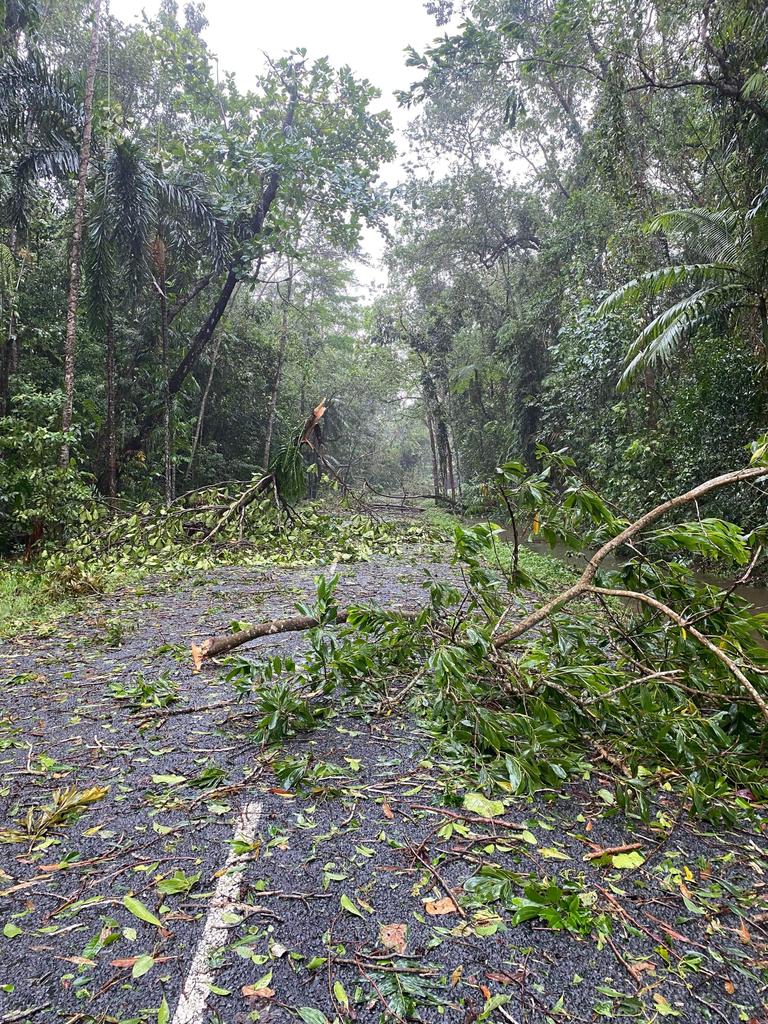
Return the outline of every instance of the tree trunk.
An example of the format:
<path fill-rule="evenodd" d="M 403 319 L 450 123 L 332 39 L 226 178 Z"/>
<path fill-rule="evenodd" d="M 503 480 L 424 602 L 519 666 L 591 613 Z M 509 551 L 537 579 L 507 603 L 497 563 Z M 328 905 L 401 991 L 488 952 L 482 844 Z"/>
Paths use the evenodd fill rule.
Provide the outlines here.
<path fill-rule="evenodd" d="M 16 369 L 18 357 L 16 330 L 16 295 L 19 289 L 21 281 L 21 269 L 14 289 L 14 294 L 10 297 L 8 305 L 8 323 L 3 340 L 3 346 L 0 352 L 0 416 L 10 414 L 10 379 Z M 10 230 L 8 246 L 15 263 L 17 244 L 17 231 L 15 227 Z"/>
<path fill-rule="evenodd" d="M 159 247 L 163 247 L 159 254 L 158 264 L 159 274 L 161 352 L 163 379 L 163 442 L 164 464 L 164 487 L 165 501 L 168 506 L 173 502 L 175 495 L 175 488 L 173 458 L 173 398 L 169 384 L 169 374 L 170 370 L 169 357 L 168 307 L 166 291 L 165 256 L 163 243 L 159 240 Z"/>
<path fill-rule="evenodd" d="M 447 426 L 439 411 L 435 417 L 435 430 L 439 477 L 441 484 L 441 492 L 447 496 L 449 488 L 453 494 L 454 489 L 450 447 Z"/>
<path fill-rule="evenodd" d="M 185 474 L 185 483 L 191 479 L 193 465 L 201 438 L 207 402 L 212 385 L 216 364 L 223 339 L 223 333 L 219 331 L 211 356 L 211 362 L 207 381 L 202 395 L 198 417 L 189 460 Z"/>
<path fill-rule="evenodd" d="M 98 59 L 101 0 L 93 0 L 93 22 L 86 74 L 83 132 L 80 149 L 78 175 L 75 197 L 72 238 L 69 261 L 69 275 L 64 352 L 64 399 L 62 411 L 62 431 L 69 431 L 72 423 L 74 395 L 77 317 L 81 275 L 81 253 L 84 222 L 87 177 L 90 158 L 94 88 L 97 59 Z M 69 444 L 65 440 L 60 453 L 60 466 L 65 467 L 69 461 Z"/>
<path fill-rule="evenodd" d="M 292 291 L 293 273 L 289 264 L 289 269 L 286 295 L 283 304 L 280 339 L 277 364 L 270 397 L 269 409 L 263 459 L 264 470 L 268 470 L 269 465 L 278 397 L 287 345 L 288 337 L 288 314 Z"/>
<path fill-rule="evenodd" d="M 189 348 L 169 379 L 169 392 L 172 399 L 177 394 L 202 352 L 209 343 L 217 326 L 225 312 L 239 280 L 239 273 L 230 268 L 213 308 L 195 336 Z M 281 180 L 281 171 L 276 168 L 269 176 L 266 187 L 250 225 L 250 239 L 261 236 L 268 212 L 277 195 Z M 153 409 L 146 414 L 136 434 L 126 446 L 128 450 L 137 450 L 158 422 L 158 409 Z M 298 92 L 293 88 L 282 126 L 283 135 L 287 134 L 293 122 L 298 101 Z"/>
<path fill-rule="evenodd" d="M 427 412 L 426 421 L 429 437 L 431 453 L 431 459 L 434 493 L 436 496 L 441 494 L 435 438 L 431 415 Z"/>
<path fill-rule="evenodd" d="M 454 458 L 453 451 L 451 446 L 449 433 L 446 426 L 447 465 L 448 473 L 448 479 L 451 495 L 451 497 L 455 499 L 457 491 L 456 481 L 456 477 L 454 469 Z"/>
<path fill-rule="evenodd" d="M 106 334 L 106 438 L 107 492 L 108 496 L 113 502 L 117 495 L 117 455 L 115 406 L 116 408 L 116 354 L 113 317 L 110 313 L 107 323 Z"/>

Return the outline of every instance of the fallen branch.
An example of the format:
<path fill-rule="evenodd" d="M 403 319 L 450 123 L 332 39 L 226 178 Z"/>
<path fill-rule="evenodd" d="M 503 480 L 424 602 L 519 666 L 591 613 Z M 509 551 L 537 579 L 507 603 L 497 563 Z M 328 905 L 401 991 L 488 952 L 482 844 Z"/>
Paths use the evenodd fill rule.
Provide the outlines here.
<path fill-rule="evenodd" d="M 637 534 L 675 508 L 694 502 L 710 493 L 723 487 L 768 476 L 767 467 L 750 467 L 713 478 L 682 494 L 668 500 L 646 513 L 598 549 L 589 561 L 581 576 L 575 583 L 535 610 L 497 637 L 495 645 L 503 647 L 544 621 L 552 614 L 589 590 L 602 561 L 609 555 L 628 542 Z"/>
<path fill-rule="evenodd" d="M 287 632 L 300 632 L 319 626 L 320 622 L 315 616 L 297 615 L 281 619 L 269 620 L 232 633 L 209 638 L 200 645 L 192 644 L 191 651 L 196 671 L 199 671 L 203 661 L 228 652 L 253 640 Z M 410 621 L 414 620 L 421 614 L 420 610 L 411 611 L 398 609 L 394 613 L 405 620 Z M 337 612 L 334 624 L 342 624 L 346 622 L 354 607 L 341 609 Z"/>
<path fill-rule="evenodd" d="M 673 609 L 649 595 L 639 592 L 607 588 L 587 587 L 586 592 L 621 598 L 646 604 L 663 614 L 691 636 L 721 662 L 753 699 L 761 711 L 764 717 L 768 722 L 768 704 L 737 664 L 723 650 L 697 629 L 687 620 Z"/>
<path fill-rule="evenodd" d="M 619 854 L 638 850 L 642 848 L 642 843 L 636 842 L 634 843 L 626 844 L 610 847 L 602 848 L 598 848 L 589 854 L 585 855 L 584 860 L 589 861 L 600 858 L 604 856 Z"/>
<path fill-rule="evenodd" d="M 273 484 L 273 474 L 267 474 L 256 482 L 253 486 L 249 488 L 235 501 L 229 506 L 213 528 L 203 539 L 197 542 L 197 546 L 207 543 L 225 526 L 227 522 L 243 510 L 268 488 Z"/>

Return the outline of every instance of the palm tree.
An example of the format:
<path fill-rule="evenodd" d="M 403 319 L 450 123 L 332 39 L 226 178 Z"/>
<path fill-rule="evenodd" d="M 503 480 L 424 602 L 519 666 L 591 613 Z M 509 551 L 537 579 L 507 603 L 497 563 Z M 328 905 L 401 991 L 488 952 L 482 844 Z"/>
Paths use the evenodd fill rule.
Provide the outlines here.
<path fill-rule="evenodd" d="M 73 83 L 60 73 L 49 69 L 42 58 L 33 51 L 20 58 L 11 47 L 0 62 L 0 143 L 4 166 L 0 172 L 0 207 L 3 224 L 8 226 L 7 238 L 0 246 L 0 271 L 6 278 L 7 325 L 3 324 L 3 336 L 0 340 L 0 409 L 7 407 L 10 391 L 10 380 L 19 363 L 18 339 L 16 335 L 13 298 L 18 289 L 23 266 L 18 259 L 19 242 L 27 228 L 29 208 L 34 195 L 34 184 L 38 179 L 70 177 L 78 171 L 80 126 L 82 122 L 82 109 Z M 8 269 L 13 264 L 19 264 L 15 284 L 10 289 Z"/>
<path fill-rule="evenodd" d="M 86 277 L 88 309 L 94 331 L 104 334 L 106 345 L 106 405 L 107 493 L 114 498 L 117 484 L 117 455 L 115 431 L 116 388 L 115 301 L 118 279 L 123 293 L 134 299 L 149 282 L 158 295 L 160 307 L 160 346 L 163 366 L 164 456 L 166 501 L 173 498 L 172 433 L 172 407 L 168 384 L 168 362 L 169 344 L 166 272 L 169 250 L 177 252 L 190 244 L 190 230 L 203 237 L 206 255 L 213 255 L 215 269 L 222 266 L 228 255 L 228 239 L 221 223 L 208 202 L 192 183 L 167 179 L 143 159 L 139 145 L 129 140 L 115 144 L 99 168 L 88 220 L 88 242 L 86 256 Z"/>
<path fill-rule="evenodd" d="M 66 433 L 71 428 L 73 413 L 75 381 L 75 359 L 78 304 L 81 280 L 81 258 L 82 240 L 85 216 L 85 203 L 93 124 L 93 106 L 96 68 L 99 48 L 101 0 L 93 0 L 93 23 L 86 69 L 86 80 L 83 113 L 83 127 L 79 154 L 77 182 L 74 204 L 72 237 L 69 258 L 69 275 L 64 352 L 64 400 L 62 410 L 62 431 Z M 60 451 L 60 465 L 65 468 L 69 461 L 69 443 L 65 440 Z"/>
<path fill-rule="evenodd" d="M 767 187 L 754 199 L 749 210 L 719 210 L 687 209 L 664 212 L 645 226 L 648 232 L 662 231 L 682 238 L 689 249 L 700 256 L 700 262 L 674 265 L 646 273 L 613 292 L 596 311 L 601 315 L 622 305 L 665 296 L 667 306 L 651 319 L 633 341 L 627 352 L 625 366 L 618 385 L 620 390 L 626 388 L 641 371 L 659 362 L 666 362 L 681 342 L 692 337 L 702 326 L 712 323 L 732 322 L 737 316 L 759 322 L 761 355 L 768 359 L 768 191 Z"/>

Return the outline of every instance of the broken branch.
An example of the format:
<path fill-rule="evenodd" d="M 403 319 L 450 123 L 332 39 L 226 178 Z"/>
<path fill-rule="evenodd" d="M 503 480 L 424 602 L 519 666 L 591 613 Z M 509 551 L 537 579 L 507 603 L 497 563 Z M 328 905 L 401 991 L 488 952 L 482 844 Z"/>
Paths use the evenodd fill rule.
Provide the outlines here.
<path fill-rule="evenodd" d="M 667 500 L 646 513 L 600 547 L 590 559 L 580 578 L 573 584 L 523 618 L 496 638 L 496 646 L 503 646 L 508 644 L 548 618 L 552 614 L 589 590 L 602 561 L 609 555 L 628 542 L 636 535 L 670 511 L 686 504 L 693 502 L 722 487 L 768 476 L 767 467 L 750 467 L 713 478 L 680 495 Z"/>
<path fill-rule="evenodd" d="M 290 617 L 270 620 L 249 627 L 234 633 L 212 637 L 200 645 L 192 644 L 191 651 L 196 670 L 200 669 L 203 661 L 228 652 L 253 640 L 268 636 L 289 632 L 298 632 L 317 627 L 321 624 L 317 617 L 305 615 L 298 615 Z M 350 607 L 337 611 L 334 624 L 344 624 L 354 608 Z M 416 619 L 421 611 L 398 610 L 394 613 L 408 621 Z"/>

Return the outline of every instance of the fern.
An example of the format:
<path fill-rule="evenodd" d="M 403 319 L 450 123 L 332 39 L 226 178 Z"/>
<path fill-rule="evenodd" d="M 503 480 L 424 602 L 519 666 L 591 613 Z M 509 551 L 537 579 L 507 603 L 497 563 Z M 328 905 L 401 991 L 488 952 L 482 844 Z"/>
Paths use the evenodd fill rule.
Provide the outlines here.
<path fill-rule="evenodd" d="M 661 361 L 668 361 L 681 343 L 694 335 L 701 327 L 714 318 L 730 318 L 740 308 L 762 308 L 767 297 L 766 256 L 768 249 L 768 189 L 763 189 L 746 211 L 689 209 L 665 211 L 645 224 L 645 231 L 680 234 L 686 245 L 702 257 L 700 262 L 683 263 L 657 269 L 630 281 L 610 294 L 597 309 L 599 317 L 623 305 L 636 304 L 669 295 L 671 300 L 663 310 L 655 315 L 638 334 L 627 351 L 624 370 L 618 384 L 619 390 L 625 389 L 642 370 Z M 682 298 L 674 296 L 682 289 L 688 291 Z M 763 325 L 764 334 L 768 335 L 768 325 Z"/>

